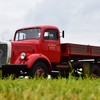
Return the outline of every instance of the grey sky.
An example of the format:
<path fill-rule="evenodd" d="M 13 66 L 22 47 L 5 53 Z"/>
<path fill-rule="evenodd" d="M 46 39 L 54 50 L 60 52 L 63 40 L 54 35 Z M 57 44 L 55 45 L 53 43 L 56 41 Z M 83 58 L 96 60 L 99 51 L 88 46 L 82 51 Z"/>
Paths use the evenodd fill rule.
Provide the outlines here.
<path fill-rule="evenodd" d="M 16 29 L 29 26 L 38 25 L 54 25 L 60 28 L 61 32 L 63 30 L 65 30 L 65 39 L 62 39 L 62 42 L 68 42 L 85 44 L 98 45 L 100 45 L 100 4 L 100 0 L 0 0 L 0 31 L 1 29 L 0 36 L 0 40 L 8 40 L 12 38 Z"/>

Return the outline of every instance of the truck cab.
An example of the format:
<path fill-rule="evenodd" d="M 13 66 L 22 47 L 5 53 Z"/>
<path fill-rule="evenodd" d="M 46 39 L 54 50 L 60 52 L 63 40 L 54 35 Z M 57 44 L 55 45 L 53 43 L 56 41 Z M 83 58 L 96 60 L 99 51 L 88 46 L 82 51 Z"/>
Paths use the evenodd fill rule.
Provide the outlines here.
<path fill-rule="evenodd" d="M 47 69 L 50 72 L 52 70 L 51 63 L 59 63 L 60 61 L 60 55 L 61 57 L 60 50 L 60 33 L 58 28 L 54 26 L 33 26 L 35 27 L 30 27 L 26 28 L 18 29 L 15 33 L 13 41 L 9 42 L 10 44 L 10 48 L 12 48 L 8 51 L 6 52 L 9 53 L 10 51 L 9 63 L 2 63 L 0 64 L 3 70 L 4 75 L 6 72 L 7 74 L 8 69 L 12 70 L 11 73 L 13 72 L 19 73 L 20 70 L 24 70 L 24 69 L 28 71 L 33 68 L 34 64 L 38 62 L 46 63 Z M 16 69 L 18 69 L 17 72 L 16 71 Z M 7 57 L 6 61 L 8 59 Z M 19 67 L 22 66 L 24 67 Z M 10 73 L 9 71 L 8 73 Z"/>
<path fill-rule="evenodd" d="M 10 43 L 12 43 L 12 45 L 13 49 L 12 49 L 15 54 L 12 55 L 12 60 L 10 61 L 14 62 L 16 61 L 13 61 L 14 57 L 19 58 L 17 57 L 18 53 L 15 53 L 18 51 L 20 55 L 21 52 L 27 53 L 25 54 L 28 54 L 28 56 L 34 54 L 41 54 L 46 56 L 50 61 L 51 62 L 59 62 L 60 60 L 60 37 L 58 28 L 53 26 L 39 26 L 41 27 L 37 26 L 39 27 L 34 27 L 28 28 L 17 30 L 14 37 L 14 41 Z"/>

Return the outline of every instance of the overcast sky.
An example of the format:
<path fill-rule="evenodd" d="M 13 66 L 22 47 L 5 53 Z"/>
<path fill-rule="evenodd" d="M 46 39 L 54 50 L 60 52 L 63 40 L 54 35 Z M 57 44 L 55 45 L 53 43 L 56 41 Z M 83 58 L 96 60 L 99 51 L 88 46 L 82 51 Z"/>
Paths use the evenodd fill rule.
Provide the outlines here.
<path fill-rule="evenodd" d="M 26 26 L 47 25 L 52 25 L 56 26 L 61 30 L 59 31 L 65 30 L 65 39 L 62 39 L 62 42 L 81 43 L 81 44 L 100 45 L 100 0 L 0 0 L 0 40 L 7 40 L 12 39 L 15 31 L 19 28 L 28 27 Z"/>

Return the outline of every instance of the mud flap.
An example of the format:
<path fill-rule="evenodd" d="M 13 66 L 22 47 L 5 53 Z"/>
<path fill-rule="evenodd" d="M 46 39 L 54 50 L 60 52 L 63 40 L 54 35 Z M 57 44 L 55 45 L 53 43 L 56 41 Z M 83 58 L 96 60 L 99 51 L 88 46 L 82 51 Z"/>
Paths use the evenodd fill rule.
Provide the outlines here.
<path fill-rule="evenodd" d="M 1 72 L 2 70 L 2 77 L 7 77 L 11 75 L 14 75 L 14 77 L 17 77 L 21 75 L 21 71 L 25 71 L 23 72 L 27 71 L 28 67 L 27 69 L 27 65 L 22 64 L 18 65 L 17 63 L 17 65 L 13 64 L 8 64 L 10 65 L 2 65 Z"/>

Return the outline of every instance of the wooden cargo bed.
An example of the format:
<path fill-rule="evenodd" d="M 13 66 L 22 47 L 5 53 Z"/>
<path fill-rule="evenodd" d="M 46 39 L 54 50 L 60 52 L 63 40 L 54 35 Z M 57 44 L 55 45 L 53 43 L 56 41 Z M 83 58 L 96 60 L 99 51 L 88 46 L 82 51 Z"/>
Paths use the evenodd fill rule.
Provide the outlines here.
<path fill-rule="evenodd" d="M 96 46 L 84 45 L 78 44 L 64 43 L 65 44 L 61 44 L 61 56 L 68 56 L 72 55 L 77 56 L 82 56 L 95 57 L 100 57 L 100 47 L 98 46 Z"/>

